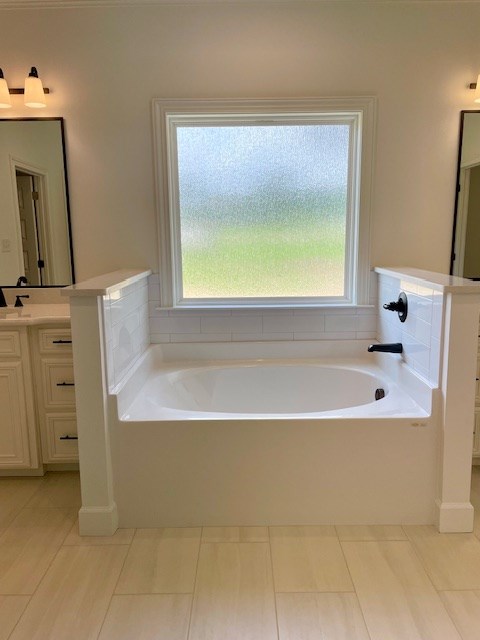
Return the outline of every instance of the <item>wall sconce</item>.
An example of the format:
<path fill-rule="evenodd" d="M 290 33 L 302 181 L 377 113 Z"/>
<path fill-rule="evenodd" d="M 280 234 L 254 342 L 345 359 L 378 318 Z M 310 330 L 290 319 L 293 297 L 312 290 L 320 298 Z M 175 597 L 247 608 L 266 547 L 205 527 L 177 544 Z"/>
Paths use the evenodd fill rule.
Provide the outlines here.
<path fill-rule="evenodd" d="M 474 89 L 475 91 L 473 101 L 477 103 L 480 103 L 480 73 L 478 77 L 476 83 L 471 83 L 469 86 L 470 89 Z"/>
<path fill-rule="evenodd" d="M 33 108 L 41 108 L 46 107 L 45 95 L 50 93 L 49 88 L 44 88 L 41 80 L 38 76 L 37 68 L 33 67 L 25 80 L 24 88 L 13 88 L 9 89 L 1 69 L 0 70 L 0 108 L 11 108 L 11 102 L 10 95 L 24 95 L 24 105 Z"/>

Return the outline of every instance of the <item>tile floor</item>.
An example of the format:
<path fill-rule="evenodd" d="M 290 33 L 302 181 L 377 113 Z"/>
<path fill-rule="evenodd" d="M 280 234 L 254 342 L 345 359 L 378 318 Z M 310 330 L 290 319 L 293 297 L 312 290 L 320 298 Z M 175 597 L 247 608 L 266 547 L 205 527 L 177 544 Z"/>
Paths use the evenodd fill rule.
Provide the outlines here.
<path fill-rule="evenodd" d="M 77 473 L 50 473 L 44 478 L 0 478 L 0 640 L 249 640 L 480 640 L 480 515 L 476 517 L 474 534 L 439 534 L 430 526 L 211 527 L 120 530 L 111 538 L 80 538 L 75 517 L 80 503 Z M 473 471 L 472 502 L 480 509 L 480 468 Z"/>

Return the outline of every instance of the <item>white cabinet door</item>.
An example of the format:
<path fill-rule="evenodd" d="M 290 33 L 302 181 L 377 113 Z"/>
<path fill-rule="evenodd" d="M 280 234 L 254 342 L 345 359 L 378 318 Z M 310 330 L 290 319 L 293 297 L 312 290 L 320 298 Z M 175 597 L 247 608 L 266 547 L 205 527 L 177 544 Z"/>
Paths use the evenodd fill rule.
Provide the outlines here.
<path fill-rule="evenodd" d="M 29 430 L 26 393 L 22 364 L 21 360 L 8 362 L 0 362 L 0 469 L 18 468 L 29 468 L 31 464 L 29 445 Z"/>

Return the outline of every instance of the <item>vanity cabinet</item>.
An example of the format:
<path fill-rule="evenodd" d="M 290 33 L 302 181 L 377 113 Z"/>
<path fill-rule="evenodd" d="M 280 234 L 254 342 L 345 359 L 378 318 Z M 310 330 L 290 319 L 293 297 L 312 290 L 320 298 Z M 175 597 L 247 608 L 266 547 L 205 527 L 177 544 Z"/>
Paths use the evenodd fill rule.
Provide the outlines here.
<path fill-rule="evenodd" d="M 39 467 L 38 444 L 38 436 L 36 426 L 36 421 L 29 342 L 27 328 L 22 328 L 0 331 L 0 470 L 27 469 Z"/>
<path fill-rule="evenodd" d="M 0 470 L 38 469 L 42 464 L 69 463 L 78 462 L 78 454 L 71 330 L 69 326 L 58 325 L 52 326 L 38 326 L 0 329 Z"/>
<path fill-rule="evenodd" d="M 479 331 L 477 353 L 476 385 L 475 404 L 474 438 L 473 441 L 473 451 L 474 463 L 480 464 L 480 326 Z"/>
<path fill-rule="evenodd" d="M 75 388 L 73 367 L 72 344 L 70 327 L 41 327 L 33 329 L 32 342 L 35 348 L 34 360 L 35 386 L 39 430 L 41 439 L 42 459 L 44 463 L 67 462 L 74 462 L 78 460 L 77 430 L 75 408 Z"/>

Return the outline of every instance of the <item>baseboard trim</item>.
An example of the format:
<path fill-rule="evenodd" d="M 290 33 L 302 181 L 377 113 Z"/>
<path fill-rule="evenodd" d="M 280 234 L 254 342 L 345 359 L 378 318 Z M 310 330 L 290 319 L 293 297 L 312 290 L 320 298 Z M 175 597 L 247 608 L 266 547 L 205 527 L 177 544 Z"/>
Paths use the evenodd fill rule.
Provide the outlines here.
<path fill-rule="evenodd" d="M 116 504 L 114 504 L 104 507 L 81 507 L 79 514 L 79 531 L 80 535 L 93 536 L 110 536 L 114 534 L 118 527 L 118 513 Z"/>
<path fill-rule="evenodd" d="M 455 503 L 441 502 L 438 498 L 436 501 L 436 521 L 438 529 L 440 533 L 451 533 L 472 532 L 474 525 L 474 508 L 470 502 L 462 503 Z"/>

